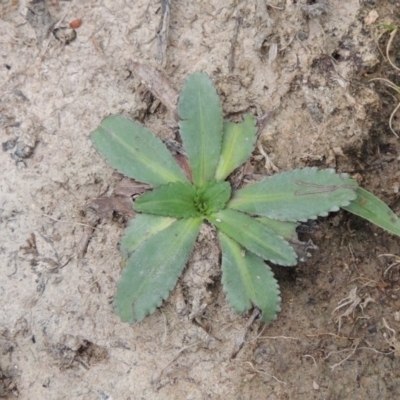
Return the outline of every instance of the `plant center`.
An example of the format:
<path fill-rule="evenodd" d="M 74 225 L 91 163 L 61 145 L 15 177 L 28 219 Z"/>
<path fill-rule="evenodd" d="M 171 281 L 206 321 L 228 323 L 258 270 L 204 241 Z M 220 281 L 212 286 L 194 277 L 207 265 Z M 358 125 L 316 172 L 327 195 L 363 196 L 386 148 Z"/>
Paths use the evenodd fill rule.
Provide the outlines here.
<path fill-rule="evenodd" d="M 196 193 L 193 199 L 193 204 L 196 211 L 202 215 L 209 215 L 215 212 L 217 212 L 224 208 L 226 204 L 230 198 L 231 194 L 231 188 L 229 182 L 225 181 L 221 182 L 216 181 L 212 181 L 207 183 L 204 187 L 200 188 L 196 188 Z"/>
<path fill-rule="evenodd" d="M 209 205 L 206 199 L 201 194 L 197 194 L 194 198 L 194 206 L 196 210 L 197 211 L 201 214 L 209 215 L 208 214 L 208 209 Z"/>

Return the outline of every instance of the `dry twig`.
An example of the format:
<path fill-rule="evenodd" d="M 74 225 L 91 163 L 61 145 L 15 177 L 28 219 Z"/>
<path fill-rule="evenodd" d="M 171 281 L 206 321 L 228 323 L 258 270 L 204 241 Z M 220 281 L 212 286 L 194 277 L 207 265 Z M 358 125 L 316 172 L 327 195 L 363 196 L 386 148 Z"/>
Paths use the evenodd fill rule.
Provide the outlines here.
<path fill-rule="evenodd" d="M 230 356 L 230 359 L 234 359 L 237 355 L 243 346 L 245 342 L 245 338 L 250 328 L 259 314 L 260 314 L 260 310 L 256 308 L 255 307 L 252 313 L 252 314 L 246 323 L 241 335 L 236 339 L 235 344 Z"/>
<path fill-rule="evenodd" d="M 132 62 L 132 73 L 137 76 L 150 92 L 171 112 L 172 112 L 176 120 L 178 120 L 178 115 L 176 110 L 178 98 L 178 93 L 172 86 L 169 82 L 167 78 L 159 71 L 149 65 L 143 65 L 136 62 Z"/>
<path fill-rule="evenodd" d="M 157 30 L 157 60 L 160 65 L 165 65 L 166 61 L 166 52 L 168 43 L 168 39 L 170 20 L 170 15 L 171 7 L 170 0 L 161 0 L 162 12 L 160 23 Z"/>
<path fill-rule="evenodd" d="M 393 120 L 395 115 L 400 108 L 400 102 L 399 102 L 392 112 L 389 119 L 389 125 L 390 129 L 394 135 L 398 138 L 399 138 L 399 135 L 394 131 L 393 126 Z M 396 90 L 396 92 L 400 94 L 400 87 L 396 86 L 394 83 L 387 79 L 383 78 L 372 78 L 374 79 L 370 79 L 370 81 L 376 81 L 376 80 L 385 82 L 390 87 L 395 90 Z"/>
<path fill-rule="evenodd" d="M 248 364 L 252 369 L 253 370 L 259 374 L 269 377 L 273 378 L 273 379 L 279 383 L 286 385 L 287 383 L 278 379 L 278 378 L 273 375 L 269 374 L 266 372 L 262 370 L 258 369 L 256 369 L 252 363 L 248 361 L 247 361 L 243 363 L 246 364 Z"/>
<path fill-rule="evenodd" d="M 233 36 L 233 38 L 232 36 L 230 55 L 228 63 L 228 68 L 230 73 L 233 73 L 235 65 L 235 52 L 237 44 L 237 41 L 239 33 L 240 28 L 243 22 L 243 18 L 241 17 L 237 17 Z"/>

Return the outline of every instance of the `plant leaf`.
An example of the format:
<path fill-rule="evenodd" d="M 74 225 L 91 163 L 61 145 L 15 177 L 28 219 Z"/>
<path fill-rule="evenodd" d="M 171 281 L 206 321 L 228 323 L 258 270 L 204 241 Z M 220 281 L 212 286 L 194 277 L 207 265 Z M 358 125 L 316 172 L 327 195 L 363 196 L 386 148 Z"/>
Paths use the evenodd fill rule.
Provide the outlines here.
<path fill-rule="evenodd" d="M 222 111 L 218 95 L 214 86 L 207 74 L 203 73 L 195 73 L 187 77 L 179 97 L 178 107 L 180 134 L 192 170 L 193 182 L 197 187 L 201 187 L 208 181 L 214 179 L 215 171 L 219 160 L 221 147 L 222 135 Z"/>
<path fill-rule="evenodd" d="M 178 278 L 182 272 L 190 255 L 200 228 L 202 220 L 201 218 L 177 220 L 170 226 L 150 237 L 135 251 L 129 260 L 127 266 L 123 270 L 117 288 L 114 304 L 116 313 L 123 322 L 133 323 L 141 320 L 147 315 L 154 312 L 168 296 L 175 285 Z"/>
<path fill-rule="evenodd" d="M 297 264 L 296 255 L 292 247 L 281 237 L 276 235 L 272 230 L 255 219 L 243 213 L 229 209 L 224 209 L 206 218 L 211 222 L 221 231 L 258 256 L 277 264 L 287 266 L 292 266 Z"/>
<path fill-rule="evenodd" d="M 97 129 L 91 133 L 91 140 L 96 148 L 107 160 L 113 167 L 123 174 L 138 181 L 157 186 L 163 184 L 170 182 L 188 182 L 187 178 L 174 159 L 162 141 L 146 128 L 135 122 L 118 115 L 105 118 Z"/>
<path fill-rule="evenodd" d="M 223 127 L 223 131 L 221 155 L 215 176 L 215 180 L 223 180 L 238 167 L 245 162 L 251 155 L 255 146 L 257 131 L 255 120 L 251 114 L 247 114 L 244 118 L 244 121 L 239 123 L 228 122 L 224 122 Z"/>
<path fill-rule="evenodd" d="M 276 319 L 277 312 L 280 312 L 280 292 L 279 287 L 269 266 L 267 266 L 263 260 L 252 253 L 244 250 L 240 245 L 221 232 L 218 233 L 222 249 L 222 280 L 224 291 L 226 292 L 228 300 L 233 309 L 238 313 L 243 313 L 248 310 L 253 306 L 258 307 L 262 312 L 261 320 L 267 322 Z"/>
<path fill-rule="evenodd" d="M 179 218 L 196 217 L 202 215 L 195 209 L 194 202 L 196 194 L 196 188 L 192 185 L 188 183 L 175 182 L 164 185 L 161 186 L 140 196 L 135 202 L 134 207 L 135 211 L 151 214 Z"/>
<path fill-rule="evenodd" d="M 133 253 L 141 245 L 148 239 L 169 226 L 176 220 L 173 218 L 163 217 L 154 215 L 142 214 L 137 214 L 135 218 L 131 220 L 128 226 L 125 230 L 124 235 L 121 240 L 120 247 L 122 258 L 122 265 L 125 265 L 127 261 Z"/>
<path fill-rule="evenodd" d="M 296 229 L 300 224 L 296 222 L 286 221 L 281 221 L 275 220 L 265 217 L 258 217 L 256 219 L 274 231 L 277 235 L 282 236 L 285 240 L 293 239 L 297 239 L 297 234 Z"/>
<path fill-rule="evenodd" d="M 315 219 L 319 216 L 327 216 L 329 212 L 338 211 L 340 207 L 347 206 L 356 198 L 357 183 L 345 174 L 338 174 L 332 169 L 319 170 L 313 167 L 276 174 L 260 182 L 248 186 L 235 192 L 227 207 L 249 213 L 263 216 L 282 221 L 306 221 L 310 219 Z"/>
<path fill-rule="evenodd" d="M 358 197 L 350 203 L 351 204 L 342 208 L 349 212 L 350 212 L 367 220 L 378 226 L 395 235 L 400 236 L 400 219 L 386 204 L 374 195 L 366 190 L 359 187 L 356 192 Z"/>

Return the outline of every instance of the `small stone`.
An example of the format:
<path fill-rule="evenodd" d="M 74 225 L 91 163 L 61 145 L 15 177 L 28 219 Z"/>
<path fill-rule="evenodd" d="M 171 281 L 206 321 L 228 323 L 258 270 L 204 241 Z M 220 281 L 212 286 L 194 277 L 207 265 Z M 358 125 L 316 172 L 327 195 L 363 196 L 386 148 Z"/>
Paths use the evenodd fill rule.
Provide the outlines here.
<path fill-rule="evenodd" d="M 16 144 L 17 140 L 15 139 L 11 139 L 4 142 L 2 143 L 2 147 L 3 151 L 7 151 L 13 148 Z"/>
<path fill-rule="evenodd" d="M 17 145 L 15 152 L 13 154 L 14 157 L 12 158 L 27 158 L 31 156 L 33 152 L 34 148 L 34 147 L 27 144 L 23 142 L 18 142 Z"/>
<path fill-rule="evenodd" d="M 17 159 L 16 164 L 18 170 L 22 170 L 26 168 L 27 167 L 26 163 L 22 160 L 18 160 Z"/>
<path fill-rule="evenodd" d="M 70 43 L 76 39 L 77 35 L 75 30 L 70 28 L 65 27 L 61 27 L 53 30 L 53 34 L 57 40 L 66 45 L 70 44 Z"/>
<path fill-rule="evenodd" d="M 364 21 L 366 25 L 370 25 L 374 23 L 379 17 L 379 15 L 376 10 L 371 10 L 366 17 Z"/>

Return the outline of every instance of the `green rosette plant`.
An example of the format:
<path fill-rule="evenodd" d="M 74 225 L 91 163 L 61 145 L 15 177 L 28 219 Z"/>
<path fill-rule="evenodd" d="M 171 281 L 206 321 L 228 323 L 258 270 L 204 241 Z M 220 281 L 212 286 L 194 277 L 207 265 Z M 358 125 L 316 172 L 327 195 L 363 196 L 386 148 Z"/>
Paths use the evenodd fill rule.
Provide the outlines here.
<path fill-rule="evenodd" d="M 257 136 L 256 120 L 250 115 L 246 115 L 241 123 L 225 122 L 216 89 L 206 73 L 195 73 L 188 76 L 181 91 L 178 104 L 180 138 L 191 170 L 189 179 L 160 139 L 140 124 L 120 116 L 108 116 L 91 135 L 92 143 L 116 170 L 134 180 L 152 185 L 153 189 L 141 195 L 133 205 L 137 215 L 129 224 L 121 241 L 121 253 L 126 265 L 118 283 L 114 302 L 115 310 L 122 321 L 132 323 L 140 321 L 162 304 L 176 284 L 191 254 L 202 223 L 214 224 L 218 233 L 222 257 L 222 284 L 229 303 L 237 313 L 243 313 L 255 306 L 261 311 L 260 319 L 265 322 L 275 319 L 280 309 L 280 290 L 269 265 L 265 261 L 284 266 L 297 265 L 297 255 L 289 241 L 295 237 L 298 223 L 324 216 L 341 208 L 360 216 L 396 235 L 400 235 L 400 223 L 398 218 L 384 203 L 362 188 L 346 174 L 339 174 L 331 169 L 304 168 L 276 174 L 238 190 L 233 191 L 227 177 L 250 157 L 255 147 Z"/>

